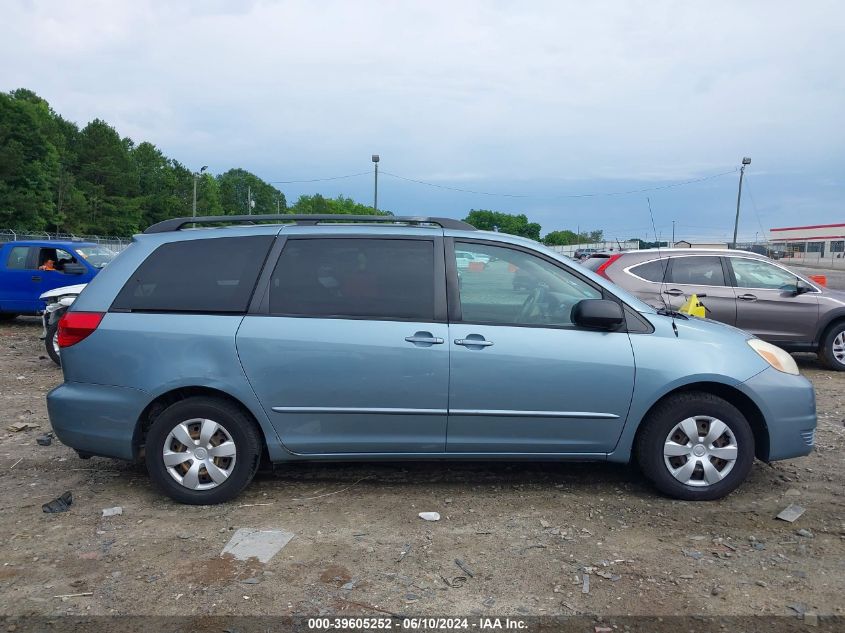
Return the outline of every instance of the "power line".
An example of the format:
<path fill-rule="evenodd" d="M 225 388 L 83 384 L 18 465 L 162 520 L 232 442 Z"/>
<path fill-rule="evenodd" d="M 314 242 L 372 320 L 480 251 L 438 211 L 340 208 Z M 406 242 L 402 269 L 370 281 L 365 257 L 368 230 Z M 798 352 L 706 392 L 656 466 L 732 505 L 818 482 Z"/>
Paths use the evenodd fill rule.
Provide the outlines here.
<path fill-rule="evenodd" d="M 352 178 L 371 174 L 371 172 L 369 171 L 352 174 L 331 177 L 299 180 L 290 180 L 264 181 L 270 184 L 283 184 L 306 183 L 329 181 Z"/>
<path fill-rule="evenodd" d="M 402 180 L 422 185 L 459 192 L 496 197 L 548 199 L 569 199 L 629 195 L 672 188 L 701 182 L 736 173 L 736 167 L 734 169 L 703 177 L 670 184 L 624 191 L 584 193 L 578 194 L 566 194 L 551 196 L 539 196 L 527 194 L 497 193 L 459 188 L 406 177 L 382 170 L 381 173 Z"/>

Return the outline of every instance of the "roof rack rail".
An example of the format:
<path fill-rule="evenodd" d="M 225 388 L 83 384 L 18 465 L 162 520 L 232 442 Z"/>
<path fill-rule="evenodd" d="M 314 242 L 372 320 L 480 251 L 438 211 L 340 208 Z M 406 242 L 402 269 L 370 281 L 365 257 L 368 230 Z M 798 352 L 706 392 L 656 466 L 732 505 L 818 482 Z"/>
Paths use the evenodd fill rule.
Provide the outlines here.
<path fill-rule="evenodd" d="M 325 222 L 356 223 L 394 223 L 417 224 L 431 224 L 446 229 L 469 230 L 476 230 L 474 226 L 462 221 L 448 218 L 411 216 L 363 215 L 325 214 L 266 214 L 264 215 L 230 215 L 172 218 L 152 225 L 145 230 L 143 234 L 163 233 L 181 230 L 183 227 L 194 224 L 254 224 L 260 222 L 291 222 L 301 225 L 314 225 Z"/>

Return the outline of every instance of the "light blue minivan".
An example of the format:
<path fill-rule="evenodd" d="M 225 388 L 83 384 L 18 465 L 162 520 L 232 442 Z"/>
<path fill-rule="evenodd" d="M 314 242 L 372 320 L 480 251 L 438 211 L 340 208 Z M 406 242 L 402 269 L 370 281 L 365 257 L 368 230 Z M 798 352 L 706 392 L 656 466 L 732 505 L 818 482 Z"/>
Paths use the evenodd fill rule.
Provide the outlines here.
<path fill-rule="evenodd" d="M 606 280 L 528 239 L 478 230 L 460 221 L 438 218 L 273 215 L 178 218 L 152 226 L 91 281 L 58 326 L 65 382 L 48 395 L 49 416 L 57 436 L 81 455 L 145 460 L 152 479 L 172 498 L 188 504 L 212 504 L 232 499 L 248 485 L 262 461 L 456 459 L 636 461 L 658 490 L 673 497 L 691 500 L 717 499 L 733 491 L 747 476 L 755 458 L 772 461 L 810 454 L 816 423 L 814 391 L 789 354 L 740 330 L 714 322 L 652 308 Z"/>

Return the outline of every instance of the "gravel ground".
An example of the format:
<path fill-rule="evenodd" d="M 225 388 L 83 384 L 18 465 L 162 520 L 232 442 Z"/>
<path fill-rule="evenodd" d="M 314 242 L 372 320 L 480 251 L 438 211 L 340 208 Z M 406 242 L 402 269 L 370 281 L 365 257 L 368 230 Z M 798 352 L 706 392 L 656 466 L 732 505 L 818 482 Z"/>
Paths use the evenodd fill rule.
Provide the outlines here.
<path fill-rule="evenodd" d="M 843 616 L 845 581 L 845 501 L 843 489 L 845 434 L 845 374 L 822 370 L 811 355 L 798 359 L 803 373 L 815 383 L 820 416 L 816 452 L 805 459 L 755 466 L 748 482 L 725 501 L 693 504 L 659 497 L 633 468 L 606 464 L 481 463 L 298 465 L 260 476 L 237 501 L 212 508 L 175 505 L 153 488 L 141 467 L 108 459 L 82 460 L 56 440 L 49 447 L 37 446 L 36 437 L 50 430 L 44 396 L 62 377 L 43 352 L 36 319 L 0 324 L 0 530 L 3 540 L 0 574 L 0 615 L 122 614 L 157 615 L 312 614 L 378 615 L 383 612 L 422 614 L 678 614 L 793 615 L 800 610 Z M 285 528 L 296 536 L 267 564 L 239 562 L 219 554 L 236 529 L 241 528 Z M 74 500 L 70 512 L 44 515 L 40 505 L 69 490 Z M 794 525 L 773 518 L 792 501 L 807 511 Z M 420 511 L 439 511 L 443 520 L 433 524 L 417 518 Z M 120 505 L 124 514 L 104 519 L 102 509 Z M 34 428 L 13 433 L 7 428 L 19 422 Z M 589 575 L 589 593 L 583 593 L 585 572 Z"/>

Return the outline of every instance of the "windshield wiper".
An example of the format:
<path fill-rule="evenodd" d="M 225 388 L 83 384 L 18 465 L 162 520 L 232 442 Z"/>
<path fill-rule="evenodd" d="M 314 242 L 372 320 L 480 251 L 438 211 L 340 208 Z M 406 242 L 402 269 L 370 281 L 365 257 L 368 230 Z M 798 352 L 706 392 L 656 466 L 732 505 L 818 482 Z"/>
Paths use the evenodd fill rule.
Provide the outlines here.
<path fill-rule="evenodd" d="M 657 314 L 665 316 L 669 316 L 674 318 L 678 318 L 688 320 L 688 315 L 677 311 L 665 308 L 657 309 Z"/>

